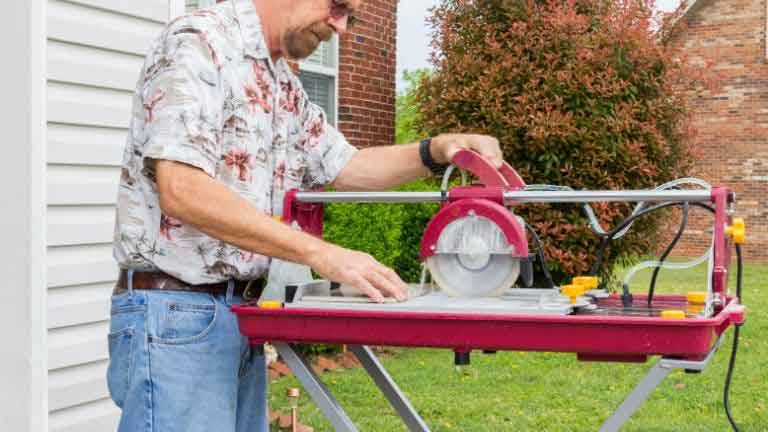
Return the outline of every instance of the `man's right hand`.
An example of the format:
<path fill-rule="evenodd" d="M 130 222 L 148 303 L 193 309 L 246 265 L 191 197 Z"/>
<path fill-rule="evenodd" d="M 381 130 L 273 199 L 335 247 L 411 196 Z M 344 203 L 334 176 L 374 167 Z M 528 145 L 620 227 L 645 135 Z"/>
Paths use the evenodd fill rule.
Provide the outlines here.
<path fill-rule="evenodd" d="M 401 301 L 407 299 L 408 287 L 392 269 L 380 263 L 373 257 L 367 253 L 346 249 L 326 242 L 320 251 L 309 258 L 307 264 L 323 277 L 329 280 L 356 287 L 364 294 L 375 301 L 380 302 L 386 297 L 393 297 Z"/>

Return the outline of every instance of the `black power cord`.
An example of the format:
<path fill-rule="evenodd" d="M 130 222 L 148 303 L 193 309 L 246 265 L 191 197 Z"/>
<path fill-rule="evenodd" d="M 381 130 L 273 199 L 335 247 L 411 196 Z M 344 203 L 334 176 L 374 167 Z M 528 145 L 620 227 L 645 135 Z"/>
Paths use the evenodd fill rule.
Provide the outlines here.
<path fill-rule="evenodd" d="M 546 280 L 549 285 L 549 288 L 555 288 L 556 286 L 551 275 L 549 270 L 549 266 L 545 256 L 543 248 L 543 244 L 540 238 L 532 226 L 526 222 L 524 222 L 526 227 L 532 235 L 537 245 L 538 251 L 538 255 L 540 260 L 543 273 Z"/>
<path fill-rule="evenodd" d="M 723 396 L 724 405 L 727 417 L 734 432 L 741 431 L 732 416 L 729 396 L 731 383 L 735 364 L 738 347 L 740 328 L 744 323 L 735 325 L 733 343 L 725 381 Z M 743 304 L 742 295 L 742 283 L 743 267 L 741 246 L 735 243 L 735 248 L 737 256 L 737 297 L 739 302 Z"/>
<path fill-rule="evenodd" d="M 684 232 L 688 222 L 689 210 L 690 206 L 688 202 L 685 202 L 683 206 L 683 214 L 681 223 L 677 233 L 666 249 L 659 258 L 659 262 L 663 264 L 681 238 Z M 656 281 L 662 266 L 659 266 L 654 269 L 650 283 L 648 292 L 647 305 L 649 309 L 651 308 L 655 289 Z"/>

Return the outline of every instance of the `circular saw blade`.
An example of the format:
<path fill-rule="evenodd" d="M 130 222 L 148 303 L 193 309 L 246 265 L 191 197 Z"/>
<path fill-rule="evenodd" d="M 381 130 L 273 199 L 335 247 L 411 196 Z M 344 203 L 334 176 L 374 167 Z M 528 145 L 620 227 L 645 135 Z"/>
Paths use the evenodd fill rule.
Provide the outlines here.
<path fill-rule="evenodd" d="M 434 281 L 448 295 L 456 297 L 486 297 L 499 296 L 514 284 L 520 273 L 520 260 L 513 256 L 514 249 L 499 228 L 489 219 L 478 216 L 467 216 L 453 221 L 440 233 L 435 254 L 426 259 L 426 264 Z"/>

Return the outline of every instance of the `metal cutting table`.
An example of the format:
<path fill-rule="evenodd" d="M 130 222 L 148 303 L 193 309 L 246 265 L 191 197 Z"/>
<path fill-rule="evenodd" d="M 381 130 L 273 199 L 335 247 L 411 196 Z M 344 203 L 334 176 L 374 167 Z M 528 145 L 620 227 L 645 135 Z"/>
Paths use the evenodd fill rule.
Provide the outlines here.
<path fill-rule="evenodd" d="M 501 313 L 472 313 L 452 311 L 420 312 L 395 304 L 381 305 L 363 310 L 336 306 L 323 308 L 298 306 L 278 309 L 263 309 L 254 304 L 235 307 L 242 332 L 249 337 L 252 344 L 272 343 L 315 402 L 337 431 L 350 432 L 358 430 L 328 389 L 291 345 L 298 343 L 347 344 L 411 431 L 430 431 L 428 427 L 367 345 L 383 346 L 450 348 L 463 355 L 473 350 L 575 352 L 581 360 L 596 361 L 641 362 L 654 355 L 662 356 L 601 428 L 602 432 L 617 431 L 630 417 L 673 369 L 703 370 L 719 347 L 722 333 L 731 325 L 743 323 L 744 309 L 735 298 L 730 298 L 727 305 L 717 314 L 708 319 L 664 320 L 654 316 L 550 315 L 513 315 Z M 663 296 L 658 300 L 671 304 L 685 302 L 681 296 Z M 618 302 L 616 296 L 603 300 L 607 305 Z"/>

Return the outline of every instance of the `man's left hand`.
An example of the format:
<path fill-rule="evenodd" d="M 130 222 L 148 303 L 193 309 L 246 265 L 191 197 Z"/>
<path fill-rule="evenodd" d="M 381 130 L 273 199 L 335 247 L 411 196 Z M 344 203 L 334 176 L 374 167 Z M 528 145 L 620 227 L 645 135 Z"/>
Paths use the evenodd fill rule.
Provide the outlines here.
<path fill-rule="evenodd" d="M 490 162 L 497 168 L 501 167 L 503 160 L 503 156 L 497 139 L 491 136 L 470 134 L 442 134 L 433 138 L 430 147 L 430 152 L 435 162 L 442 164 L 448 164 L 459 150 L 466 149 L 474 150 Z"/>

